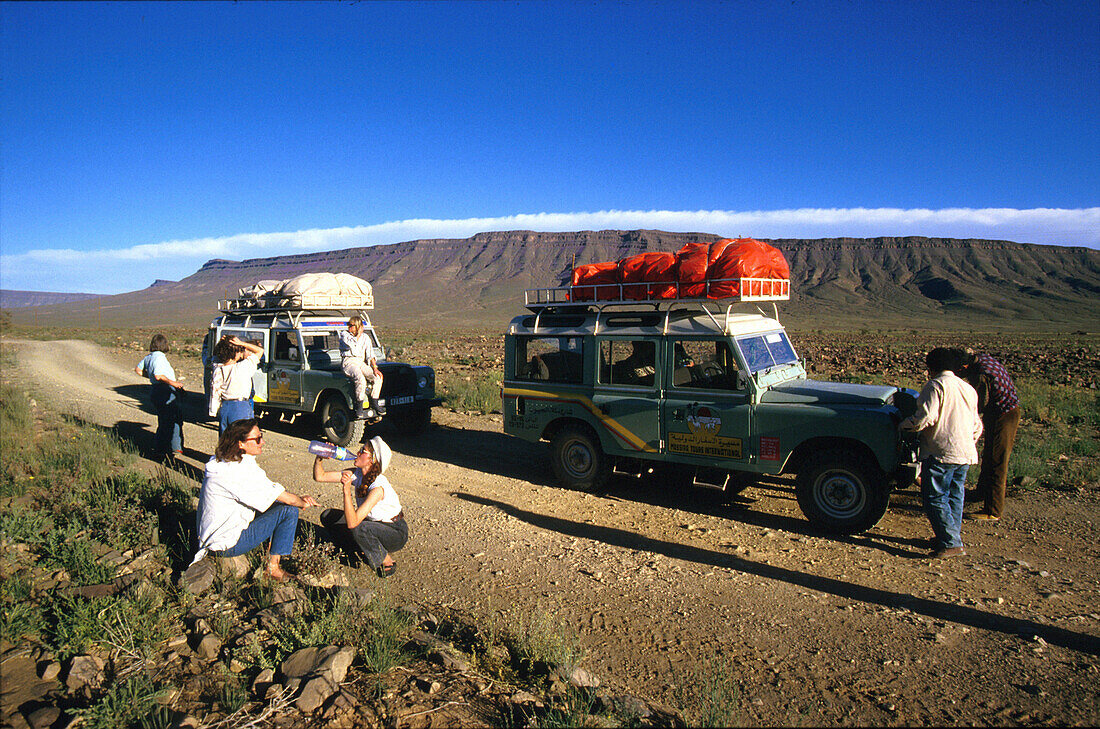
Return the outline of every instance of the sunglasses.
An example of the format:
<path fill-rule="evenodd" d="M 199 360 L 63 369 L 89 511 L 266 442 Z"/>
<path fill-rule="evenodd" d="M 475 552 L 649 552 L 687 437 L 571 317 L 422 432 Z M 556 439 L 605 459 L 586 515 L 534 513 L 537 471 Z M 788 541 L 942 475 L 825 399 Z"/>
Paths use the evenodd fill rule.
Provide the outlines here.
<path fill-rule="evenodd" d="M 251 441 L 261 442 L 264 438 L 264 434 L 261 432 L 258 436 L 242 439 L 242 442 Z"/>

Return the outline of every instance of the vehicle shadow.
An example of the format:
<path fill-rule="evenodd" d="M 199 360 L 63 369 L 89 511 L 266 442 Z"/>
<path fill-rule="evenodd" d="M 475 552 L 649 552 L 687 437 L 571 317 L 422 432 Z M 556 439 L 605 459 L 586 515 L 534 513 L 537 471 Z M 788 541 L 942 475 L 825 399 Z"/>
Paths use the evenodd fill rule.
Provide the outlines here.
<path fill-rule="evenodd" d="M 804 518 L 781 515 L 752 508 L 760 499 L 797 501 L 791 480 L 772 476 L 758 476 L 748 489 L 740 493 L 730 494 L 701 487 L 683 486 L 668 489 L 668 482 L 657 473 L 647 477 L 637 478 L 617 476 L 612 478 L 599 494 L 607 498 L 645 504 L 660 508 L 677 509 L 697 514 L 726 519 L 744 525 L 776 530 L 874 549 L 896 556 L 913 558 L 926 556 L 926 540 L 892 536 L 871 531 L 852 535 L 839 534 L 816 527 Z"/>
<path fill-rule="evenodd" d="M 416 436 L 401 436 L 394 431 L 394 441 L 389 444 L 403 454 L 444 462 L 491 475 L 522 480 L 538 485 L 549 484 L 546 443 L 533 443 L 500 432 L 462 429 L 433 423 L 424 433 Z"/>
<path fill-rule="evenodd" d="M 864 586 L 754 561 L 731 554 L 694 546 L 659 540 L 621 529 L 584 523 L 524 510 L 507 503 L 466 493 L 452 492 L 454 497 L 473 503 L 498 509 L 504 513 L 538 528 L 556 532 L 567 536 L 597 541 L 610 546 L 647 551 L 670 558 L 718 568 L 728 569 L 860 602 L 894 608 L 902 608 L 931 618 L 1021 637 L 1037 636 L 1052 644 L 1093 655 L 1100 655 L 1100 637 L 1027 620 L 998 615 L 972 607 L 941 602 L 908 594 Z"/>

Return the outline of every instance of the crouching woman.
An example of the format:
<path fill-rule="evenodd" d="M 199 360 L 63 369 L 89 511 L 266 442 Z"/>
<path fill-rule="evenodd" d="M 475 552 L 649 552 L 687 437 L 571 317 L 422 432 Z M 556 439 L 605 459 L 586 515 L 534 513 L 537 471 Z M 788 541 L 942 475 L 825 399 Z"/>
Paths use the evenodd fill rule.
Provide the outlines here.
<path fill-rule="evenodd" d="M 343 509 L 325 509 L 320 518 L 322 525 L 328 529 L 337 543 L 345 549 L 359 552 L 380 577 L 388 577 L 397 570 L 392 554 L 406 545 L 410 534 L 396 491 L 383 474 L 392 458 L 392 451 L 381 438 L 376 436 L 363 445 L 354 462 L 354 467 L 340 471 L 324 471 L 321 456 L 316 457 L 313 469 L 313 480 L 324 483 L 341 483 L 343 492 Z"/>
<path fill-rule="evenodd" d="M 257 463 L 255 458 L 263 451 L 263 434 L 254 418 L 232 422 L 220 437 L 213 456 L 206 464 L 197 512 L 198 540 L 199 548 L 192 564 L 201 560 L 208 551 L 223 557 L 232 557 L 245 554 L 270 539 L 270 545 L 266 572 L 271 578 L 281 583 L 289 578 L 280 565 L 281 557 L 292 553 L 300 508 L 320 506 L 311 496 L 302 496 L 286 491 L 281 484 L 271 481 Z"/>

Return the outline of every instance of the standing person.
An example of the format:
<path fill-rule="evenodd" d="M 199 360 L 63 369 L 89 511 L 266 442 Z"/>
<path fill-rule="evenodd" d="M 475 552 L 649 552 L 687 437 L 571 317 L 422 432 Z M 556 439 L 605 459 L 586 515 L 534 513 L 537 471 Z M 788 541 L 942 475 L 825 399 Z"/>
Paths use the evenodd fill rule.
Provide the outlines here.
<path fill-rule="evenodd" d="M 984 500 L 984 508 L 972 515 L 974 519 L 997 522 L 1003 515 L 1008 473 L 1008 464 L 1021 418 L 1018 395 L 1012 379 L 1001 362 L 987 354 L 977 354 L 971 348 L 964 352 L 965 376 L 978 393 L 978 408 L 985 430 L 980 470 L 975 492 L 975 497 Z"/>
<path fill-rule="evenodd" d="M 181 397 L 184 391 L 184 386 L 176 377 L 174 370 L 168 361 L 166 355 L 170 350 L 170 344 L 165 335 L 158 333 L 152 337 L 149 347 L 149 354 L 141 360 L 135 368 L 136 374 L 148 378 L 152 386 L 152 402 L 157 414 L 158 423 L 155 435 L 155 450 L 160 457 L 171 457 L 182 454 L 183 442 Z"/>
<path fill-rule="evenodd" d="M 232 422 L 219 439 L 214 455 L 206 464 L 196 516 L 199 548 L 191 564 L 198 563 L 210 550 L 225 558 L 245 554 L 270 539 L 270 544 L 266 572 L 274 581 L 285 582 L 289 576 L 281 567 L 281 557 L 292 553 L 300 508 L 320 506 L 312 496 L 302 496 L 286 491 L 282 485 L 270 480 L 256 462 L 263 449 L 263 434 L 254 418 Z"/>
<path fill-rule="evenodd" d="M 226 334 L 214 347 L 214 356 L 219 363 L 213 370 L 209 408 L 209 416 L 219 418 L 219 434 L 224 433 L 229 424 L 237 420 L 250 419 L 255 416 L 253 397 L 253 376 L 256 371 L 263 351 L 262 347 Z"/>
<path fill-rule="evenodd" d="M 316 457 L 313 468 L 314 481 L 325 483 L 341 483 L 343 492 L 343 509 L 326 509 L 320 516 L 321 523 L 332 533 L 335 540 L 346 549 L 359 551 L 380 577 L 388 577 L 397 570 L 392 554 L 406 545 L 409 537 L 409 531 L 397 493 L 383 474 L 392 458 L 391 450 L 381 437 L 376 436 L 363 445 L 351 468 L 340 471 L 324 471 L 321 455 Z"/>
<path fill-rule="evenodd" d="M 386 412 L 385 404 L 379 398 L 382 388 L 383 376 L 377 364 L 370 335 L 365 330 L 362 317 L 354 315 L 349 318 L 346 331 L 341 332 L 339 344 L 342 360 L 342 370 L 352 382 L 355 390 L 357 418 L 370 418 L 370 422 L 378 422 Z"/>
<path fill-rule="evenodd" d="M 966 474 L 970 465 L 977 462 L 976 443 L 982 432 L 982 424 L 977 412 L 977 393 L 971 385 L 955 374 L 963 365 L 956 349 L 936 348 L 927 353 L 926 363 L 930 378 L 918 397 L 914 414 L 899 424 L 902 429 L 920 432 L 921 484 L 922 499 L 935 536 L 935 545 L 930 558 L 962 556 L 966 554 L 961 535 Z"/>

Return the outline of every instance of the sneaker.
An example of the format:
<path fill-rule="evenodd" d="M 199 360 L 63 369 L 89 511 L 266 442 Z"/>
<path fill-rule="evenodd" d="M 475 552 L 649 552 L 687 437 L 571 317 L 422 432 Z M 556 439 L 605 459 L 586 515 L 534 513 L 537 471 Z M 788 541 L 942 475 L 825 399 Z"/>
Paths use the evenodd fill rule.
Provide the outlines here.
<path fill-rule="evenodd" d="M 356 419 L 364 419 L 368 417 L 368 411 L 361 407 L 357 407 L 354 413 Z"/>
<path fill-rule="evenodd" d="M 967 553 L 963 547 L 952 547 L 950 548 L 940 548 L 930 554 L 928 559 L 935 559 L 948 558 L 967 555 Z"/>
<path fill-rule="evenodd" d="M 375 410 L 379 416 L 384 416 L 387 412 L 385 402 L 386 401 L 382 399 L 378 399 L 377 401 L 374 401 L 373 406 Z"/>

